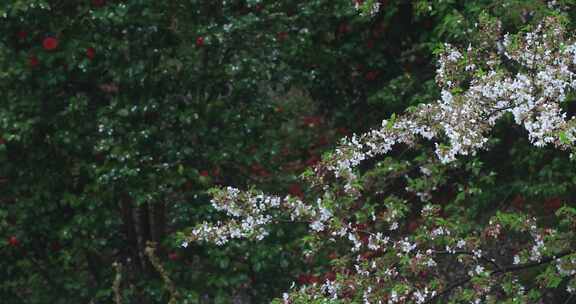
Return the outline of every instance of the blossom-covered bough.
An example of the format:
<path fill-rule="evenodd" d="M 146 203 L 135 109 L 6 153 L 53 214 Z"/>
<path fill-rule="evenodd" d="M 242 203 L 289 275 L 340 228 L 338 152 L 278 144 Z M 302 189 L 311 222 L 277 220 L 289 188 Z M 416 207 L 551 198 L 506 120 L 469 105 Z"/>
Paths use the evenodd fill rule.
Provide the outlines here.
<path fill-rule="evenodd" d="M 442 177 L 452 168 L 467 166 L 464 158 L 488 147 L 490 132 L 505 116 L 526 130 L 529 141 L 536 147 L 553 146 L 571 153 L 576 139 L 576 120 L 561 109 L 567 97 L 576 87 L 576 44 L 567 34 L 560 17 L 550 17 L 529 31 L 512 35 L 501 35 L 498 22 L 490 22 L 480 25 L 486 34 L 485 39 L 462 49 L 446 44 L 440 53 L 436 81 L 441 90 L 440 100 L 410 108 L 403 114 L 383 121 L 380 128 L 348 138 L 303 177 L 313 189 L 305 202 L 299 198 L 268 195 L 254 190 L 243 191 L 230 187 L 213 190 L 213 206 L 231 218 L 227 222 L 205 223 L 196 227 L 184 242 L 204 241 L 222 245 L 235 238 L 263 239 L 271 224 L 283 221 L 306 222 L 314 241 L 309 254 L 324 250 L 339 251 L 339 258 L 333 262 L 332 274 L 317 283 L 291 288 L 280 301 L 286 303 L 442 303 L 448 299 L 454 303 L 539 303 L 543 289 L 562 286 L 567 293 L 575 292 L 576 257 L 572 231 L 576 224 L 576 209 L 565 207 L 556 212 L 560 223 L 553 228 L 541 226 L 537 219 L 522 213 L 497 212 L 480 228 L 462 223 L 458 214 L 448 216 L 432 193 L 445 182 Z M 432 145 L 435 156 L 408 163 L 396 162 L 384 157 L 396 146 L 411 149 Z M 382 187 L 402 178 L 409 180 L 403 194 Z M 379 161 L 373 174 L 359 168 L 366 160 Z M 539 272 L 528 280 L 519 274 L 528 269 Z M 405 229 L 404 222 L 417 217 L 418 223 Z M 415 167 L 421 183 L 410 183 Z"/>

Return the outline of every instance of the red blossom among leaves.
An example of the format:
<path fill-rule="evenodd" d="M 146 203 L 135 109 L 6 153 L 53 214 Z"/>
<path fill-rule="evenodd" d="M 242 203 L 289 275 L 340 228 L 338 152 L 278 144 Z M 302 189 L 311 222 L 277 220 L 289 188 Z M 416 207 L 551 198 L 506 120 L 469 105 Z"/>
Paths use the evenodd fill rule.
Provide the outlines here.
<path fill-rule="evenodd" d="M 199 172 L 200 176 L 206 177 L 210 176 L 210 174 L 208 170 L 203 170 Z"/>
<path fill-rule="evenodd" d="M 423 271 L 419 271 L 418 274 L 420 278 L 425 279 L 428 277 L 429 273 L 428 271 L 424 270 Z"/>
<path fill-rule="evenodd" d="M 90 47 L 86 49 L 86 55 L 88 59 L 93 60 L 95 57 L 96 53 L 94 48 Z"/>
<path fill-rule="evenodd" d="M 57 38 L 53 37 L 46 37 L 43 41 L 43 43 L 42 44 L 44 49 L 48 51 L 52 51 L 58 48 L 59 44 L 59 40 Z"/>
<path fill-rule="evenodd" d="M 28 57 L 28 62 L 29 66 L 33 68 L 39 65 L 40 62 L 39 61 L 37 57 L 33 55 L 32 55 Z"/>
<path fill-rule="evenodd" d="M 21 40 L 23 40 L 27 38 L 28 36 L 28 32 L 22 30 L 17 32 L 17 37 Z"/>
<path fill-rule="evenodd" d="M 168 258 L 173 261 L 175 261 L 179 260 L 180 256 L 179 257 L 178 253 L 172 252 L 170 254 L 169 252 Z"/>
<path fill-rule="evenodd" d="M 197 38 L 196 41 L 196 45 L 197 47 L 201 47 L 204 46 L 205 42 L 205 38 L 201 36 Z"/>
<path fill-rule="evenodd" d="M 15 247 L 19 246 L 20 242 L 16 236 L 11 236 L 8 240 L 9 245 Z"/>

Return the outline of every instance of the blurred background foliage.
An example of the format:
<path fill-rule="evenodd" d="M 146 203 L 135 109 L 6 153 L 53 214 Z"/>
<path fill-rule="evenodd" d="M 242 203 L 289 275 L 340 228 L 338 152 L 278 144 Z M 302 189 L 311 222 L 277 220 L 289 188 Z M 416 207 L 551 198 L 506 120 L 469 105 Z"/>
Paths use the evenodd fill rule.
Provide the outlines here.
<path fill-rule="evenodd" d="M 279 226 L 263 243 L 237 242 L 224 248 L 197 244 L 181 249 L 177 236 L 199 222 L 218 220 L 220 215 L 212 210 L 206 190 L 215 185 L 254 186 L 269 192 L 306 197 L 306 188 L 296 177 L 313 164 L 343 136 L 377 126 L 383 118 L 417 104 L 436 100 L 434 48 L 445 41 L 465 46 L 484 33 L 475 26 L 480 18 L 498 18 L 506 31 L 515 31 L 556 11 L 540 0 L 490 1 L 423 0 L 409 1 L 380 0 L 381 10 L 374 16 L 359 15 L 352 0 L 233 0 L 229 1 L 191 0 L 156 1 L 148 0 L 17 0 L 0 3 L 0 283 L 0 299 L 5 303 L 112 303 L 115 261 L 122 264 L 121 297 L 125 303 L 166 303 L 169 297 L 158 273 L 143 253 L 147 240 L 159 243 L 157 254 L 181 294 L 181 303 L 266 303 L 294 283 L 311 283 L 322 280 L 328 255 L 314 259 L 302 258 L 304 226 L 292 225 Z M 474 178 L 452 179 L 443 195 L 462 198 L 471 216 L 486 213 L 494 207 L 528 209 L 543 215 L 558 208 L 562 201 L 573 199 L 574 168 L 565 161 L 567 155 L 548 149 L 531 150 L 523 132 L 503 122 L 489 152 L 473 157 L 469 169 Z M 430 150 L 423 146 L 421 151 L 401 155 L 399 160 L 428 155 Z M 556 1 L 556 7 L 566 7 L 574 18 L 573 1 Z M 375 168 L 370 175 L 386 176 Z M 425 181 L 412 180 L 413 188 Z"/>

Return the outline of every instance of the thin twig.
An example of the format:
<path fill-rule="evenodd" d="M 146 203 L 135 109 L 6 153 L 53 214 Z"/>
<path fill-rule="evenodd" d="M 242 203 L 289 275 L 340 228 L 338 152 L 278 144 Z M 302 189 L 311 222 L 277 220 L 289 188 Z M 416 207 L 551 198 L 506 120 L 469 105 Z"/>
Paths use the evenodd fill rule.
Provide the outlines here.
<path fill-rule="evenodd" d="M 112 264 L 116 272 L 116 275 L 114 280 L 113 285 L 114 298 L 115 304 L 122 304 L 121 288 L 122 274 L 122 264 L 116 262 Z"/>
<path fill-rule="evenodd" d="M 167 304 L 176 304 L 180 296 L 173 282 L 170 278 L 167 271 L 164 268 L 159 259 L 156 255 L 156 242 L 148 242 L 145 251 L 150 261 L 153 266 L 161 275 L 162 279 L 165 283 L 165 287 L 168 291 L 170 295 L 170 300 Z"/>
<path fill-rule="evenodd" d="M 450 254 L 457 255 L 472 255 L 470 256 L 476 255 L 472 252 L 468 251 L 434 251 L 435 254 L 450 255 Z M 503 268 L 494 260 L 487 257 L 481 256 L 479 259 L 495 266 L 497 270 L 502 270 Z"/>

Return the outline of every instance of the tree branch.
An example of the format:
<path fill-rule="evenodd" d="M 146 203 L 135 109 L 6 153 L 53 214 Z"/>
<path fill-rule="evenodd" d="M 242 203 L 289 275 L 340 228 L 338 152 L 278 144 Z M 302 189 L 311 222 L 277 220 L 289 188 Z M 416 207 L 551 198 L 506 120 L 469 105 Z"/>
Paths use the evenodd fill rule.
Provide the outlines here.
<path fill-rule="evenodd" d="M 490 273 L 490 276 L 499 275 L 511 272 L 524 270 L 527 269 L 543 265 L 559 259 L 565 256 L 575 253 L 576 251 L 575 249 L 572 249 L 563 251 L 556 255 L 542 258 L 538 261 L 532 262 L 516 265 L 510 265 L 505 267 L 501 267 L 498 269 Z M 435 303 L 442 297 L 450 293 L 455 289 L 464 285 L 471 281 L 472 277 L 467 276 L 450 285 L 424 303 L 426 304 Z"/>
<path fill-rule="evenodd" d="M 467 251 L 451 251 L 453 252 L 445 251 L 436 251 L 433 253 L 437 254 L 448 255 L 452 254 L 457 255 L 469 255 L 473 256 L 474 254 L 473 252 Z M 498 270 L 502 270 L 503 268 L 494 260 L 487 257 L 481 256 L 479 259 L 485 262 L 493 265 Z"/>

